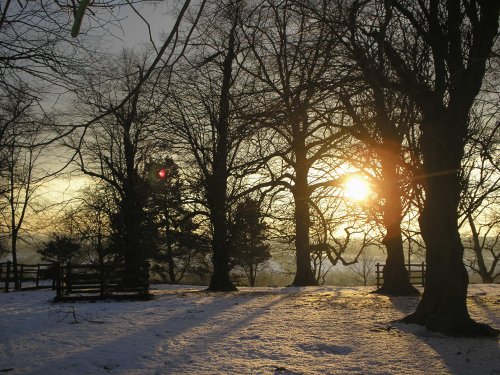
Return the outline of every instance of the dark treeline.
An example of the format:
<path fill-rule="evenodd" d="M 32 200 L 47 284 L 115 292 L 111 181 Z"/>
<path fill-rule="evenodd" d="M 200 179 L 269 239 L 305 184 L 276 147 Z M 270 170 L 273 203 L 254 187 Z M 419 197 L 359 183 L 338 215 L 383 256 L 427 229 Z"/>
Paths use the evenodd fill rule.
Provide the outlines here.
<path fill-rule="evenodd" d="M 113 54 L 102 50 L 96 43 L 95 29 L 102 31 L 122 4 L 118 1 L 86 10 L 69 3 L 5 3 L 0 21 L 1 43 L 0 154 L 3 249 L 11 254 L 16 274 L 17 244 L 31 229 L 23 224 L 26 218 L 49 210 L 37 196 L 44 186 L 65 173 L 86 175 L 87 187 L 64 206 L 58 222 L 48 221 L 53 236 L 40 251 L 45 260 L 94 262 L 123 261 L 132 285 L 140 263 L 149 260 L 166 282 L 178 283 L 190 275 L 207 276 L 210 291 L 233 291 L 243 280 L 253 287 L 260 269 L 279 252 L 273 245 L 293 251 L 293 287 L 323 284 L 327 271 L 336 264 L 355 265 L 366 285 L 369 260 L 364 251 L 371 246 L 381 246 L 387 255 L 383 284 L 376 292 L 389 295 L 410 295 L 419 293 L 410 283 L 405 266 L 405 249 L 422 251 L 427 267 L 425 290 L 417 310 L 405 319 L 448 334 L 490 334 L 493 330 L 470 319 L 466 303 L 468 276 L 466 265 L 487 282 L 498 280 L 499 193 L 498 1 L 314 0 L 206 0 L 194 3 L 184 2 L 172 29 L 159 47 L 152 42 Z M 60 170 L 46 167 L 55 153 L 64 156 Z M 76 14 L 76 26 L 63 15 L 69 10 Z M 17 39 L 19 29 L 37 24 Z M 49 111 L 47 103 L 61 97 Z M 355 195 L 367 185 L 371 191 Z M 464 258 L 464 248 L 474 256 Z"/>

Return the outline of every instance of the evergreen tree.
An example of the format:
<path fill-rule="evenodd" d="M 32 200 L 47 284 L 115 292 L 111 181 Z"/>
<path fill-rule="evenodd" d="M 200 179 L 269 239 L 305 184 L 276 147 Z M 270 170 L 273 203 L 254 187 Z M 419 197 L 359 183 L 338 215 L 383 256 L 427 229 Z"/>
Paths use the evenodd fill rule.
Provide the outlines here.
<path fill-rule="evenodd" d="M 44 248 L 38 251 L 42 258 L 42 260 L 50 262 L 66 263 L 72 260 L 79 255 L 81 249 L 81 245 L 75 239 L 70 236 L 62 234 L 58 234 L 54 233 L 51 238 L 48 242 L 44 244 Z"/>
<path fill-rule="evenodd" d="M 151 190 L 146 210 L 153 219 L 157 229 L 158 237 L 157 251 L 154 257 L 160 263 L 155 266 L 156 271 L 167 275 L 169 283 L 176 284 L 189 272 L 199 274 L 208 273 L 209 269 L 205 265 L 205 259 L 210 251 L 210 247 L 199 232 L 199 225 L 193 221 L 194 214 L 184 206 L 183 183 L 178 165 L 171 158 L 167 158 L 162 162 L 153 162 L 148 165 L 149 181 Z"/>
<path fill-rule="evenodd" d="M 260 265 L 270 259 L 271 255 L 269 249 L 269 245 L 265 243 L 266 237 L 265 238 L 266 225 L 263 221 L 259 203 L 251 198 L 248 198 L 237 205 L 232 222 L 229 226 L 230 252 L 231 262 L 233 266 L 242 269 L 247 277 L 250 286 L 255 286 L 256 276 Z"/>

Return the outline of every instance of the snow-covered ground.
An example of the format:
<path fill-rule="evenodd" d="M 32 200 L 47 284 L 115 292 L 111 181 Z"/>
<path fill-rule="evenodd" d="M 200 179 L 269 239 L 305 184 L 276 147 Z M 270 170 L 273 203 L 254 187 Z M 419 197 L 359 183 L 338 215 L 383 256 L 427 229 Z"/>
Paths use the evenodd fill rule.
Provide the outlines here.
<path fill-rule="evenodd" d="M 176 287 L 158 286 L 154 300 L 133 302 L 79 302 L 52 304 L 53 291 L 35 291 L 0 294 L 0 371 L 12 374 L 263 374 L 486 374 L 500 374 L 500 349 L 498 339 L 473 339 L 451 338 L 425 331 L 422 327 L 391 322 L 414 310 L 419 298 L 407 297 L 392 298 L 370 294 L 371 287 L 244 288 L 234 293 L 206 293 L 199 287 L 180 286 Z M 474 318 L 500 328 L 500 285 L 471 285 L 469 291 L 469 311 Z"/>

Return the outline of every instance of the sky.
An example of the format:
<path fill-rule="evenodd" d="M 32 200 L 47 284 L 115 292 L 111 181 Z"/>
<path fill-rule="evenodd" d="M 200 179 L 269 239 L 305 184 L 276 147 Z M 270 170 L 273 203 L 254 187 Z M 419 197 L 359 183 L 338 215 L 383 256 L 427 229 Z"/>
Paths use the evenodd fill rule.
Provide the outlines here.
<path fill-rule="evenodd" d="M 134 8 L 139 12 L 143 19 L 136 14 L 130 6 L 121 7 L 116 17 L 121 20 L 120 27 L 116 27 L 110 30 L 112 35 L 106 35 L 106 41 L 114 49 L 119 50 L 124 47 L 131 48 L 139 45 L 143 43 L 149 42 L 149 36 L 148 27 L 145 21 L 148 22 L 151 28 L 151 36 L 156 44 L 160 43 L 162 34 L 170 32 L 174 19 L 172 15 L 177 13 L 175 4 L 181 2 L 169 0 L 162 0 L 158 1 L 148 1 L 135 5 Z"/>
<path fill-rule="evenodd" d="M 103 46 L 107 46 L 109 51 L 118 52 L 124 48 L 134 48 L 149 42 L 149 34 L 147 25 L 145 21 L 149 23 L 154 42 L 158 45 L 162 40 L 161 35 L 169 32 L 173 24 L 173 19 L 172 14 L 175 14 L 175 4 L 178 1 L 166 0 L 148 1 L 134 5 L 135 9 L 140 13 L 144 20 L 137 15 L 130 6 L 121 7 L 115 14 L 116 18 L 120 20 L 120 25 L 115 24 L 107 31 L 103 31 Z M 49 201 L 56 202 L 61 202 L 73 198 L 74 194 L 84 186 L 89 180 L 85 177 L 72 173 L 71 176 L 64 175 L 60 178 L 52 179 L 44 183 L 40 191 Z M 58 165 L 62 166 L 66 163 L 63 150 L 56 151 L 52 150 L 51 153 L 54 152 L 60 154 L 55 157 L 47 157 L 47 163 L 44 168 L 53 172 L 53 171 L 59 168 Z"/>

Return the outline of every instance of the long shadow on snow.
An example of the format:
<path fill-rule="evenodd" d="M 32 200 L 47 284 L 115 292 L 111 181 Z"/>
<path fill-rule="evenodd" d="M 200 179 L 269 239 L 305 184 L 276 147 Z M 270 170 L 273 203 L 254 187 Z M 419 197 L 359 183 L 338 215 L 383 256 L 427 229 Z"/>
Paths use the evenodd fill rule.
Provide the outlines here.
<path fill-rule="evenodd" d="M 409 325 L 402 323 L 396 325 L 400 330 L 409 334 L 413 335 L 431 348 L 441 357 L 443 362 L 452 374 L 477 374 L 478 363 L 476 362 L 475 353 L 489 353 L 489 360 L 483 361 L 479 365 L 482 374 L 493 375 L 500 374 L 500 355 L 499 338 L 487 338 L 483 337 L 473 338 L 451 337 L 438 333 L 427 330 L 425 327 L 414 324 Z M 468 296 L 468 303 L 472 318 L 479 321 L 490 320 L 485 322 L 490 324 L 495 328 L 499 329 L 500 320 L 499 311 L 494 302 L 488 304 L 476 296 Z M 475 316 L 474 311 L 476 309 L 480 312 L 480 316 Z"/>
<path fill-rule="evenodd" d="M 107 324 L 97 325 L 88 325 L 95 328 L 95 335 L 100 330 L 99 334 L 104 336 L 105 341 L 99 344 L 77 352 L 71 352 L 71 348 L 67 348 L 68 354 L 62 360 L 70 366 L 65 370 L 70 370 L 71 363 L 90 362 L 106 371 L 106 368 L 96 362 L 96 358 L 102 357 L 102 352 L 109 353 L 108 362 L 113 363 L 118 363 L 117 371 L 131 370 L 144 368 L 141 364 L 150 356 L 157 352 L 158 348 L 168 340 L 172 340 L 190 329 L 209 323 L 210 319 L 216 316 L 229 311 L 236 306 L 240 309 L 242 304 L 248 303 L 253 299 L 265 295 L 272 295 L 278 297 L 252 313 L 248 313 L 247 317 L 232 324 L 221 327 L 213 326 L 213 331 L 220 331 L 216 334 L 219 339 L 231 333 L 234 329 L 255 319 L 260 315 L 267 312 L 267 308 L 277 304 L 288 298 L 291 294 L 277 294 L 270 292 L 263 292 L 251 293 L 247 292 L 217 293 L 209 293 L 202 291 L 190 291 L 181 293 L 172 294 L 166 297 L 141 303 L 145 305 L 156 304 L 152 306 L 158 308 L 158 315 L 147 311 L 141 317 L 146 318 L 163 314 L 161 308 L 169 309 L 168 303 L 170 299 L 181 298 L 187 302 L 182 305 L 182 311 L 167 311 L 167 315 L 159 319 L 153 319 L 136 329 L 132 328 L 125 333 L 111 338 L 111 334 L 115 334 L 111 328 L 108 334 L 109 340 L 106 336 Z M 51 359 L 36 368 L 36 373 L 43 374 L 52 373 L 58 366 L 59 359 Z M 120 363 L 121 351 L 122 346 L 135 346 L 137 350 L 133 355 L 134 359 L 128 358 L 124 367 Z M 173 324 L 171 320 L 188 321 L 192 324 Z M 196 301 L 201 301 L 209 299 L 209 303 L 196 304 Z M 140 312 L 134 310 L 126 312 L 136 314 Z M 204 298 L 194 300 L 188 297 L 200 297 Z M 210 331 L 206 335 L 214 336 L 214 332 Z M 168 359 L 175 362 L 176 356 Z M 230 306 L 227 299 L 233 299 Z M 109 321 L 110 325 L 113 326 L 113 321 Z M 125 367 L 130 363 L 132 367 Z M 89 337 L 95 340 L 95 336 Z M 112 312 L 108 310 L 107 315 Z M 169 356 L 168 351 L 165 355 Z"/>

